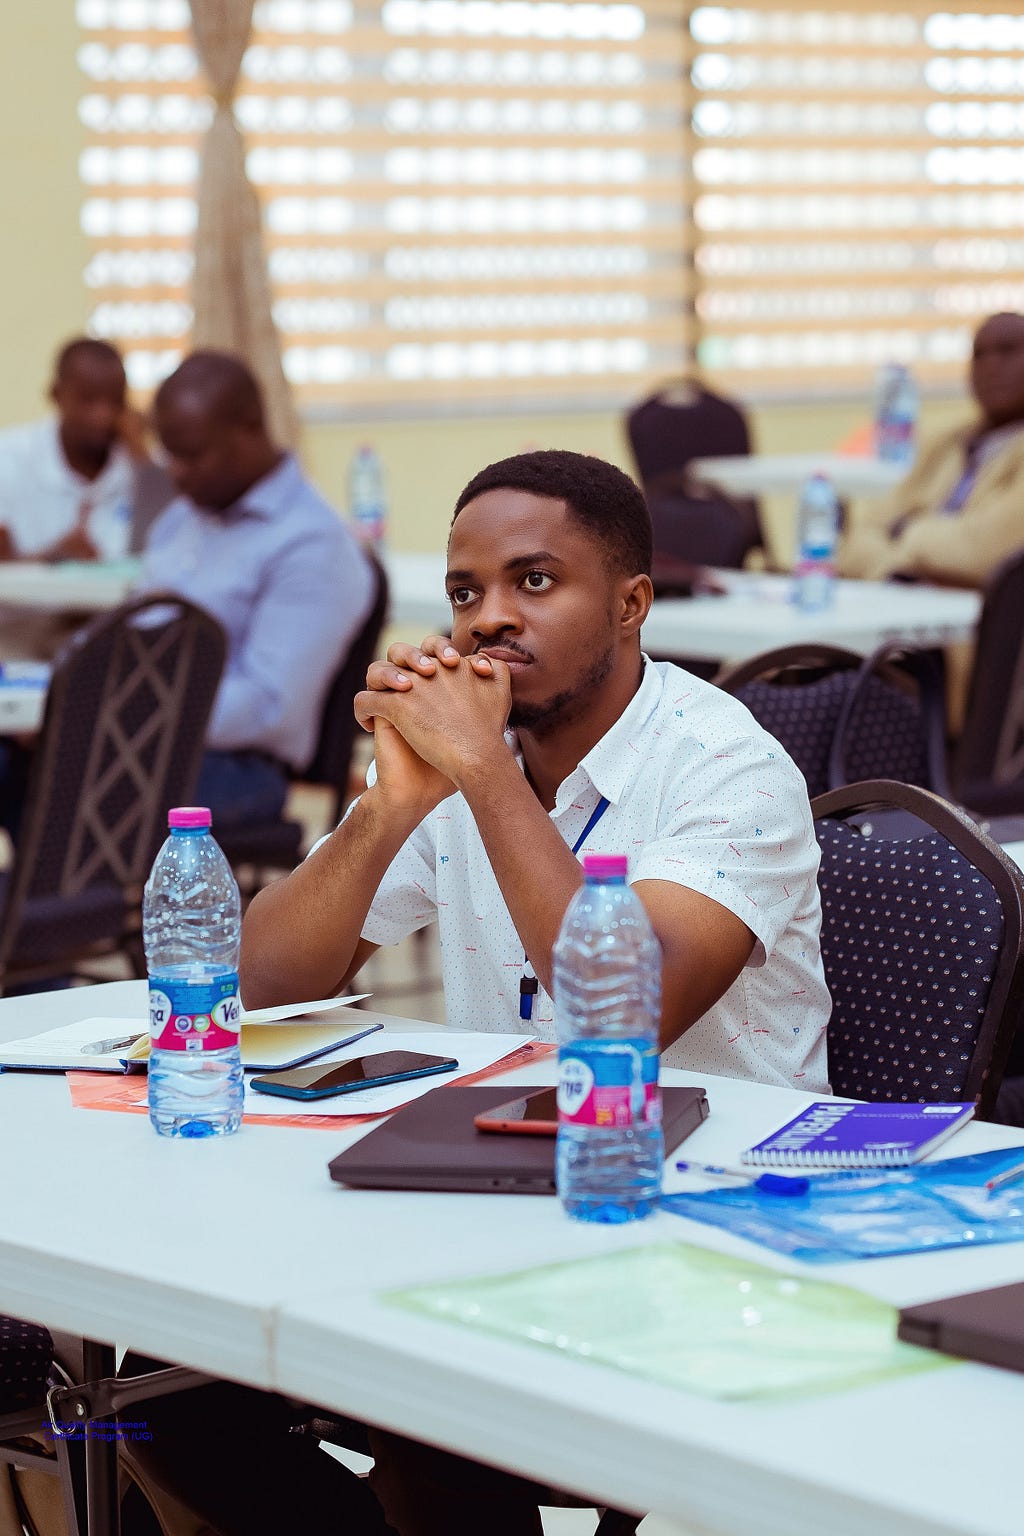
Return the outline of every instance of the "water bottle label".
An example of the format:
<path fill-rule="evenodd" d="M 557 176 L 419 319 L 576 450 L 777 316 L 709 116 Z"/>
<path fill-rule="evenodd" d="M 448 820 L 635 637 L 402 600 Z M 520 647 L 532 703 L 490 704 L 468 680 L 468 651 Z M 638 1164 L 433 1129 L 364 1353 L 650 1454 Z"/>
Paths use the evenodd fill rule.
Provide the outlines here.
<path fill-rule="evenodd" d="M 161 1050 L 194 1051 L 217 1051 L 237 1046 L 241 1021 L 237 973 L 225 972 L 212 981 L 193 982 L 165 977 L 151 978 L 149 1000 L 151 1047 Z"/>
<path fill-rule="evenodd" d="M 656 1125 L 661 1121 L 661 1103 L 658 1081 L 659 1056 L 657 1050 L 644 1040 L 614 1040 L 576 1041 L 560 1048 L 557 1099 L 560 1122 L 571 1125 L 622 1128 L 641 1123 Z"/>

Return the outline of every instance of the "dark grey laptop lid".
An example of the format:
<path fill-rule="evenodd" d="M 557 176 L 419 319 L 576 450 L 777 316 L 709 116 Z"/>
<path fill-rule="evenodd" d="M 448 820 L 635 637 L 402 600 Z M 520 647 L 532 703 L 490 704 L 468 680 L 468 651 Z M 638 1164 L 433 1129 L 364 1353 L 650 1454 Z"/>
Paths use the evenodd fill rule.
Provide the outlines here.
<path fill-rule="evenodd" d="M 473 1124 L 474 1115 L 506 1103 L 528 1089 L 500 1083 L 487 1087 L 440 1087 L 412 1102 L 332 1160 L 329 1166 L 332 1179 L 353 1188 L 555 1194 L 554 1137 L 478 1132 Z M 702 1087 L 671 1087 L 662 1089 L 666 1154 L 680 1144 L 706 1117 L 709 1109 Z"/>
<path fill-rule="evenodd" d="M 899 1317 L 898 1336 L 906 1341 L 965 1358 L 1024 1372 L 1024 1283 L 1018 1283 L 949 1297 L 904 1308 Z"/>

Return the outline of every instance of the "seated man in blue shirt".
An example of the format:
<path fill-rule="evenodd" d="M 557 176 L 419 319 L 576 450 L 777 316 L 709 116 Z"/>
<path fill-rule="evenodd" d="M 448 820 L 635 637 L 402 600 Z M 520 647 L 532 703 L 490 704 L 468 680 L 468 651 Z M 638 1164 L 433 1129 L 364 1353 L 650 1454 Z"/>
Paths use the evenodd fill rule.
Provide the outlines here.
<path fill-rule="evenodd" d="M 269 438 L 257 381 L 241 360 L 227 353 L 203 351 L 192 353 L 160 387 L 154 401 L 154 422 L 179 494 L 150 528 L 138 593 L 171 590 L 211 612 L 226 629 L 229 655 L 212 714 L 196 796 L 221 828 L 278 816 L 286 798 L 289 769 L 303 770 L 313 755 L 324 700 L 332 679 L 374 603 L 374 579 L 369 564 L 339 517 L 303 476 L 297 461 Z"/>

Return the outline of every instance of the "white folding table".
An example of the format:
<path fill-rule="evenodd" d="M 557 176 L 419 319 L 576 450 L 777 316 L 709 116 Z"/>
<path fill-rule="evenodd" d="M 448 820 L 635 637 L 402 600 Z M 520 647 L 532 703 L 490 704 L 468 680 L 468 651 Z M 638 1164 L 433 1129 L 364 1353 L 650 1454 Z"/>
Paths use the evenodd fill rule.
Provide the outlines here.
<path fill-rule="evenodd" d="M 63 612 L 94 613 L 113 609 L 125 600 L 141 567 L 139 560 L 125 559 L 119 561 L 50 563 L 21 561 L 0 563 L 0 607 L 24 608 L 44 612 Z"/>
<path fill-rule="evenodd" d="M 718 486 L 728 494 L 738 496 L 758 496 L 772 494 L 799 494 L 809 477 L 817 472 L 826 475 L 841 498 L 883 495 L 907 476 L 907 466 L 878 460 L 874 457 L 831 452 L 817 453 L 796 453 L 734 455 L 691 460 L 688 469 L 701 481 Z"/>
<path fill-rule="evenodd" d="M 533 1197 L 347 1192 L 329 1183 L 326 1162 L 359 1131 L 246 1126 L 238 1136 L 195 1142 L 158 1139 L 144 1117 L 74 1109 L 62 1077 L 0 1073 L 0 1145 L 8 1172 L 0 1247 L 0 1309 L 263 1387 L 274 1387 L 626 1508 L 646 1509 L 726 1536 L 1018 1536 L 1021 1521 L 1016 1429 L 1024 1415 L 1024 1376 L 971 1364 L 802 1400 L 722 1403 L 679 1392 L 595 1365 L 401 1312 L 380 1299 L 383 1292 L 431 1279 L 463 1277 L 676 1239 L 741 1253 L 783 1270 L 798 1266 L 712 1230 L 663 1213 L 638 1227 L 606 1228 L 569 1223 L 555 1200 Z M 1024 1278 L 1024 1243 L 814 1269 L 899 1304 Z M 672 1079 L 706 1082 L 712 1115 L 686 1146 L 697 1160 L 723 1161 L 795 1113 L 810 1096 L 791 1090 L 672 1072 Z M 129 1019 L 144 1007 L 144 984 L 135 982 L 0 1001 L 0 1039 L 93 1014 Z M 1024 1143 L 1024 1132 L 971 1124 L 956 1137 L 957 1152 Z M 551 1060 L 516 1075 L 519 1081 L 551 1080 Z"/>

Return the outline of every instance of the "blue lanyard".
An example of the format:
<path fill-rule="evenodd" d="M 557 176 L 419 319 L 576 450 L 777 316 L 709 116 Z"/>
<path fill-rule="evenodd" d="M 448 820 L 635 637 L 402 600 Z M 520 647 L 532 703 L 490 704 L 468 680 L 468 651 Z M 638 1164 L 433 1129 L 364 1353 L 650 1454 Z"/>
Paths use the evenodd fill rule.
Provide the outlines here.
<path fill-rule="evenodd" d="M 538 979 L 532 971 L 526 969 L 519 983 L 519 1016 L 521 1020 L 529 1022 L 532 1018 L 533 1002 L 539 988 Z M 608 807 L 609 803 L 608 799 L 602 796 L 582 832 L 571 849 L 574 855 L 578 853 Z M 524 953 L 524 966 L 529 967 L 530 962 Z"/>

